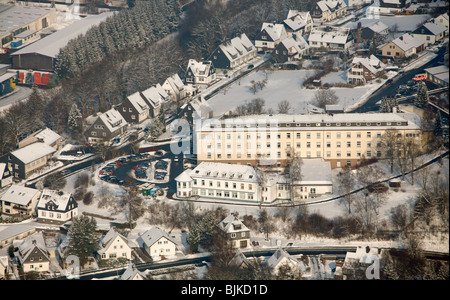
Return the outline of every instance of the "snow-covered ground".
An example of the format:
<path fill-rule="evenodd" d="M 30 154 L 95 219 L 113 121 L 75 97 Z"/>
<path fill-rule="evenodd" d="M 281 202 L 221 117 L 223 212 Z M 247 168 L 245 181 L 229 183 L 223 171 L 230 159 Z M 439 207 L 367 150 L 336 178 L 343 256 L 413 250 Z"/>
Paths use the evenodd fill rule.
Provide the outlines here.
<path fill-rule="evenodd" d="M 214 113 L 214 117 L 219 117 L 228 111 L 232 111 L 238 106 L 248 101 L 248 102 L 256 98 L 260 98 L 265 100 L 265 110 L 270 108 L 277 112 L 279 103 L 284 100 L 289 101 L 291 106 L 289 113 L 298 114 L 303 114 L 307 113 L 307 104 L 311 103 L 317 90 L 303 88 L 303 80 L 313 74 L 314 70 L 279 70 L 268 74 L 268 81 L 265 87 L 254 94 L 250 88 L 252 79 L 256 82 L 266 79 L 266 73 L 262 71 L 253 72 L 230 85 L 230 87 L 220 92 L 208 100 L 209 105 L 213 108 Z M 351 88 L 341 88 L 335 87 L 331 88 L 339 98 L 339 104 L 346 108 L 356 105 L 366 99 L 369 95 L 383 84 L 384 80 L 380 82 L 368 84 Z M 324 83 L 344 83 L 346 78 L 345 71 L 333 72 L 323 77 Z M 391 77 L 396 74 L 390 74 Z"/>
<path fill-rule="evenodd" d="M 390 29 L 397 25 L 397 31 L 396 36 L 402 34 L 406 32 L 410 32 L 414 30 L 421 24 L 431 18 L 432 15 L 424 14 L 422 15 L 412 15 L 390 16 L 385 16 L 381 15 L 374 17 L 370 17 L 362 18 L 357 21 L 348 23 L 342 26 L 349 28 L 355 29 L 360 22 L 363 28 L 371 25 L 379 21 L 386 25 Z"/>

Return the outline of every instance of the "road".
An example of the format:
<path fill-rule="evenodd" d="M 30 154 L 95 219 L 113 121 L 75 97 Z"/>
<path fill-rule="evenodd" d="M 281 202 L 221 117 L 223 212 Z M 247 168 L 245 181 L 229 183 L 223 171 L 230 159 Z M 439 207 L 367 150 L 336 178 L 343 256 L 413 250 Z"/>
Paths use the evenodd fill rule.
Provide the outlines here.
<path fill-rule="evenodd" d="M 16 86 L 16 88 L 12 92 L 7 94 L 0 97 L 0 111 L 7 109 L 10 106 L 23 100 L 28 98 L 31 95 L 32 89 L 28 87 L 22 86 Z"/>
<path fill-rule="evenodd" d="M 418 73 L 424 73 L 424 69 L 437 66 L 439 61 L 443 61 L 443 56 L 445 52 L 445 47 L 441 47 L 438 52 L 436 57 L 420 67 L 419 68 L 404 72 L 404 73 L 397 76 L 390 85 L 386 85 L 371 95 L 362 106 L 350 112 L 361 112 L 378 111 L 379 107 L 375 104 L 379 101 L 384 97 L 394 97 L 397 92 L 399 86 L 404 85 L 410 80 Z"/>

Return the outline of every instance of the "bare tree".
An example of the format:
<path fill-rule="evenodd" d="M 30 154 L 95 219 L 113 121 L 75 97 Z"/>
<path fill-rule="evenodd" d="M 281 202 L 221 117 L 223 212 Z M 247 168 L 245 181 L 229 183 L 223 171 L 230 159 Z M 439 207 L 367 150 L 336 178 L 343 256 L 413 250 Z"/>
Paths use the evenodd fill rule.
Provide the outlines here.
<path fill-rule="evenodd" d="M 320 108 L 325 108 L 326 105 L 330 105 L 337 104 L 339 100 L 338 96 L 337 96 L 333 90 L 325 89 L 320 89 L 314 94 L 313 101 L 313 105 L 314 105 Z"/>
<path fill-rule="evenodd" d="M 281 114 L 288 114 L 290 109 L 292 108 L 289 101 L 285 100 L 284 100 L 278 103 L 278 113 Z"/>

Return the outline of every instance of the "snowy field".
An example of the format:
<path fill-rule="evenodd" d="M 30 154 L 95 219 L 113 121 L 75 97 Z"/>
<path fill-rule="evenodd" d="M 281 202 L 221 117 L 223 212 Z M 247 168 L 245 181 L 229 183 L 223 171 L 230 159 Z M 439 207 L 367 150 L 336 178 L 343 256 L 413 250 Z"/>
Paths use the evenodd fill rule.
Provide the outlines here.
<path fill-rule="evenodd" d="M 273 72 L 268 74 L 268 80 L 267 84 L 263 90 L 259 90 L 255 95 L 250 88 L 252 79 L 256 82 L 261 81 L 265 79 L 265 72 L 261 71 L 254 72 L 230 85 L 230 86 L 208 100 L 209 105 L 213 108 L 214 113 L 214 117 L 218 117 L 244 103 L 256 98 L 261 98 L 265 100 L 265 109 L 271 108 L 276 114 L 278 103 L 284 100 L 290 101 L 291 109 L 288 113 L 299 114 L 307 113 L 307 104 L 311 103 L 315 93 L 318 90 L 302 88 L 304 79 L 314 74 L 314 70 L 302 70 L 288 71 L 283 70 Z M 349 88 L 331 88 L 339 98 L 339 103 L 345 108 L 352 106 L 366 99 L 373 91 L 379 87 L 382 83 L 376 84 L 368 84 L 364 86 Z M 345 71 L 330 73 L 323 77 L 323 83 L 345 83 L 346 79 Z"/>

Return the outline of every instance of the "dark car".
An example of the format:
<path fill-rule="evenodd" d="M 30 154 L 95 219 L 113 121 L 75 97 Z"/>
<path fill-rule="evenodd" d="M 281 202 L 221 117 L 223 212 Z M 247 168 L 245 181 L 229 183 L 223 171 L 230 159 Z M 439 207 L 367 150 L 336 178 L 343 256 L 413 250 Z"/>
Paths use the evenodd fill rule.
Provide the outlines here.
<path fill-rule="evenodd" d="M 248 67 L 248 69 L 250 69 L 254 68 L 254 65 L 252 64 L 251 63 Z"/>
<path fill-rule="evenodd" d="M 387 85 L 391 84 L 393 81 L 392 79 L 388 79 L 386 82 Z"/>

